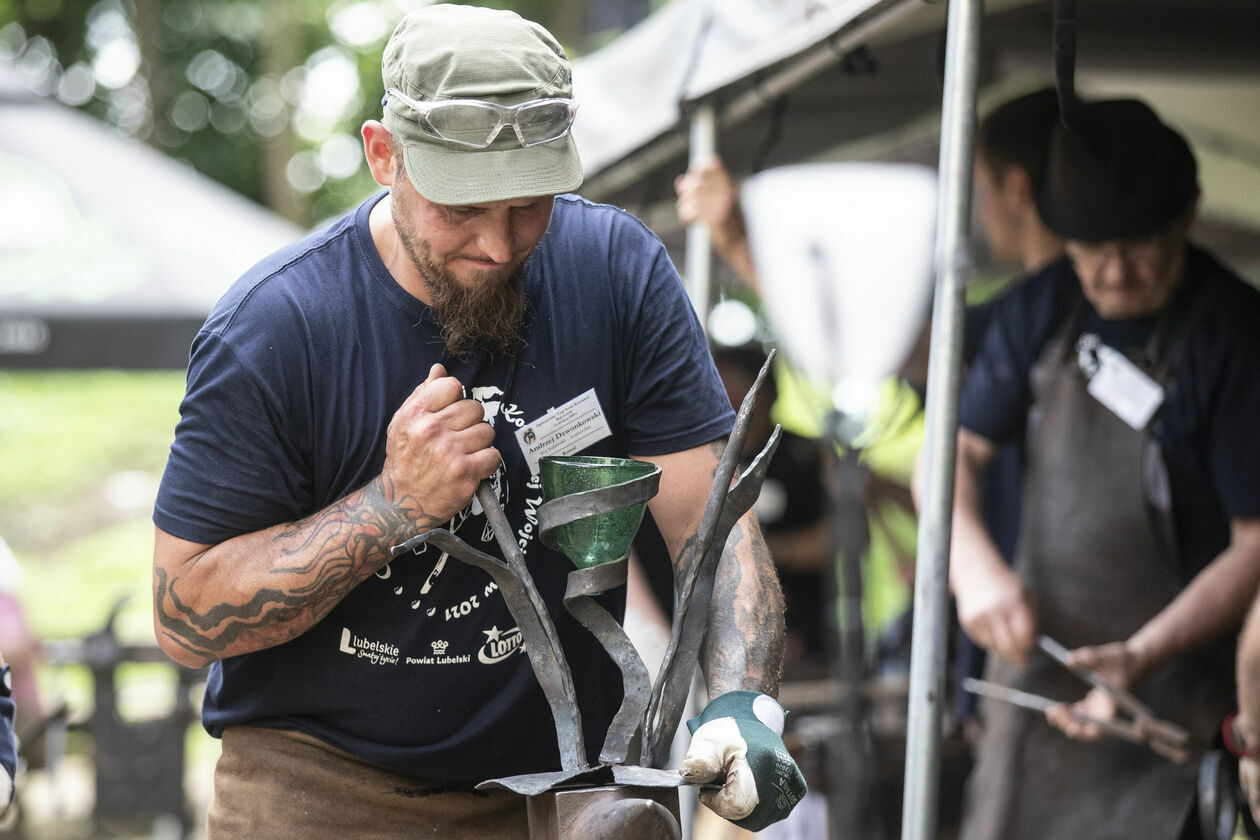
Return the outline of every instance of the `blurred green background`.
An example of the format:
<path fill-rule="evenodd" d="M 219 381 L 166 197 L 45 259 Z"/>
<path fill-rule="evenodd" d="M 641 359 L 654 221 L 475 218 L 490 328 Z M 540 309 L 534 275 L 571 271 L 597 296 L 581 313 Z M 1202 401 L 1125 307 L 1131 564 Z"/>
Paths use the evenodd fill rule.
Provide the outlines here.
<path fill-rule="evenodd" d="M 147 599 L 153 538 L 150 517 L 153 496 L 173 433 L 183 385 L 183 372 L 53 371 L 0 373 L 0 464 L 0 531 L 23 565 L 23 598 L 32 627 L 40 637 L 79 636 L 101 627 L 116 597 L 133 596 L 132 607 L 148 621 Z"/>

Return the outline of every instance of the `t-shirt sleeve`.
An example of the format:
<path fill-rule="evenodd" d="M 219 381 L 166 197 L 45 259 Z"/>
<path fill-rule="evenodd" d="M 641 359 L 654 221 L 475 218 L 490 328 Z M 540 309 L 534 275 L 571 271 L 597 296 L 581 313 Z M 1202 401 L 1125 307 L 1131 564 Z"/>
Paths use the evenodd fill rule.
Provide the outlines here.
<path fill-rule="evenodd" d="M 281 522 L 292 521 L 303 515 L 303 500 L 310 498 L 310 480 L 299 445 L 306 435 L 294 425 L 294 413 L 282 410 L 283 398 L 259 370 L 250 370 L 242 361 L 237 349 L 218 334 L 204 332 L 194 344 L 186 393 L 180 408 L 181 416 L 155 504 L 154 521 L 164 531 L 193 542 L 213 544 Z"/>
<path fill-rule="evenodd" d="M 1199 399 L 1207 408 L 1207 450 L 1208 466 L 1224 512 L 1231 519 L 1260 516 L 1260 449 L 1255 442 L 1256 430 L 1260 425 L 1260 307 L 1249 295 L 1234 308 L 1253 317 L 1242 321 L 1244 329 L 1212 330 L 1211 353 L 1218 356 L 1220 376 L 1206 380 L 1207 387 L 1200 390 Z"/>
<path fill-rule="evenodd" d="M 959 425 L 995 443 L 1006 443 L 1022 435 L 1028 410 L 1031 404 L 1030 371 L 1042 344 L 1039 339 L 1046 331 L 1038 316 L 1039 301 L 1022 287 L 994 304 L 980 340 L 978 352 L 968 367 L 960 394 Z"/>
<path fill-rule="evenodd" d="M 625 305 L 625 329 L 631 349 L 624 374 L 628 387 L 626 418 L 627 445 L 629 453 L 645 456 L 665 454 L 689 449 L 728 435 L 735 415 L 715 367 L 701 326 L 676 270 L 660 241 L 643 229 L 638 247 L 645 250 L 641 267 L 646 279 L 628 287 L 640 290 Z"/>

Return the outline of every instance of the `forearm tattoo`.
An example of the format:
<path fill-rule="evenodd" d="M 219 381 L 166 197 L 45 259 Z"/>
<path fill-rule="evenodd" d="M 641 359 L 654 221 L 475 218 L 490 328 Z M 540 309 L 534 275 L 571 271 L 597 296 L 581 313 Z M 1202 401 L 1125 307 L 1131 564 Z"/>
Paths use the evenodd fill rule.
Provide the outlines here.
<path fill-rule="evenodd" d="M 262 541 L 259 552 L 271 565 L 259 571 L 266 584 L 260 585 L 244 603 L 229 599 L 197 610 L 188 600 L 190 582 L 162 567 L 155 568 L 155 605 L 161 628 L 169 639 L 207 663 L 223 657 L 276 645 L 296 637 L 319 621 L 358 584 L 390 560 L 390 548 L 414 534 L 441 524 L 413 497 L 394 497 L 392 485 L 378 478 L 341 501 L 305 519 L 255 535 Z M 235 577 L 249 579 L 252 571 L 225 565 L 233 561 L 217 561 L 216 555 L 242 548 L 226 544 L 211 548 L 196 563 L 224 563 L 212 572 L 216 583 Z"/>
<path fill-rule="evenodd" d="M 782 674 L 782 657 L 785 638 L 783 597 L 771 555 L 758 529 L 747 529 L 741 520 L 732 529 L 725 546 L 714 584 L 709 623 L 701 658 L 710 698 L 732 690 L 744 689 L 759 691 L 777 696 Z M 726 444 L 717 441 L 711 448 L 719 458 Z"/>
<path fill-rule="evenodd" d="M 748 534 L 742 524 L 737 523 L 728 540 L 714 585 L 709 627 L 702 653 L 702 661 L 710 697 L 736 689 L 754 690 L 777 696 L 781 678 L 784 640 L 784 604 L 776 572 L 766 546 L 758 533 Z"/>

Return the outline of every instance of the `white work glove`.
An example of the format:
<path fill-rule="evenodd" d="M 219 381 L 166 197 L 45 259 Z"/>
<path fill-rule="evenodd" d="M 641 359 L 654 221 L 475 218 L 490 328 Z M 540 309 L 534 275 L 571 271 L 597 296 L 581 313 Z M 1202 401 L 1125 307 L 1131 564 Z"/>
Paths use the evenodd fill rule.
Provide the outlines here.
<path fill-rule="evenodd" d="M 786 712 L 772 697 L 752 691 L 732 691 L 715 698 L 698 717 L 686 722 L 693 737 L 679 772 L 688 784 L 702 784 L 718 781 L 723 785 L 718 789 L 702 789 L 699 794 L 700 801 L 720 816 L 749 831 L 758 831 L 784 818 L 805 795 L 806 787 L 803 775 L 781 741 Z"/>

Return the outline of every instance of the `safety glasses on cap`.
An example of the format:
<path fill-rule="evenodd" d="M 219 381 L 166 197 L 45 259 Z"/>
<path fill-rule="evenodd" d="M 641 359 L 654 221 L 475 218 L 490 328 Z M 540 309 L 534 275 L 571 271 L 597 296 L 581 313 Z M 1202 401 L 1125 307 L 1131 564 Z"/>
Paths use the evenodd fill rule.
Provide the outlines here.
<path fill-rule="evenodd" d="M 573 99 L 557 98 L 537 99 L 511 106 L 473 99 L 456 99 L 427 102 L 417 101 L 390 87 L 382 100 L 382 108 L 392 96 L 409 107 L 422 118 L 417 124 L 427 133 L 436 138 L 466 147 L 480 149 L 488 147 L 496 138 L 505 125 L 511 125 L 521 145 L 527 147 L 543 144 L 563 137 L 570 131 L 578 105 Z"/>

